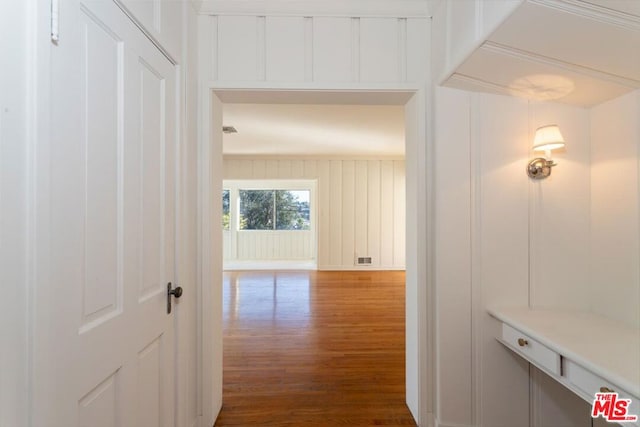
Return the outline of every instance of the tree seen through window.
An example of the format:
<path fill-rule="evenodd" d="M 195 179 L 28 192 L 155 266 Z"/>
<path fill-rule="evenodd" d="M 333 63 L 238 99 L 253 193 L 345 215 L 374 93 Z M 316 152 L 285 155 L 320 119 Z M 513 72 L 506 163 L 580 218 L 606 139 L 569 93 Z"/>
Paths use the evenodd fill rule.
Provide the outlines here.
<path fill-rule="evenodd" d="M 239 190 L 240 208 L 240 230 L 310 230 L 310 190 Z"/>

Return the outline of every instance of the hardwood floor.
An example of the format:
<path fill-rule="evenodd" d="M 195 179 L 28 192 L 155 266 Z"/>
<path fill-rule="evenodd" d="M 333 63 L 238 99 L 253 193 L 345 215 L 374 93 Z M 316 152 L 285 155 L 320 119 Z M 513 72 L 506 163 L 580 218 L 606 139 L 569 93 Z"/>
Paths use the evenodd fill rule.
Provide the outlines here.
<path fill-rule="evenodd" d="M 405 404 L 405 332 L 404 272 L 227 272 L 224 279 L 224 379 L 223 408 L 215 426 L 406 426 L 415 424 Z"/>

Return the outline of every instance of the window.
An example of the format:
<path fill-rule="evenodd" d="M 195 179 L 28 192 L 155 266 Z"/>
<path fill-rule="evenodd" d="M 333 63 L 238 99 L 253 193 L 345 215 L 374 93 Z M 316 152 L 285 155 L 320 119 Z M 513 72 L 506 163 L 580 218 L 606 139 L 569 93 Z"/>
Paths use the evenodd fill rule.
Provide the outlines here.
<path fill-rule="evenodd" d="M 223 207 L 222 216 L 222 222 L 223 230 L 230 231 L 230 190 L 224 189 L 222 196 L 222 209 Z"/>
<path fill-rule="evenodd" d="M 239 190 L 240 208 L 240 221 L 239 226 L 240 230 L 310 230 L 310 190 L 273 190 Z"/>

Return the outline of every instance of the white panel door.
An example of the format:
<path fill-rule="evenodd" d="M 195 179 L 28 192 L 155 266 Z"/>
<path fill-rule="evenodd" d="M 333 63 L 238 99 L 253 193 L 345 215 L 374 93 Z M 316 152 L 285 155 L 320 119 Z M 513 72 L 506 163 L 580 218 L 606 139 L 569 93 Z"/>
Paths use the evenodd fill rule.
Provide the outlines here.
<path fill-rule="evenodd" d="M 173 315 L 167 314 L 167 283 L 174 281 L 176 120 L 175 115 L 175 68 L 149 41 L 112 1 L 62 0 L 60 12 L 60 42 L 50 47 L 52 67 L 50 173 L 50 290 L 48 294 L 49 316 L 40 323 L 45 339 L 37 343 L 49 364 L 39 364 L 34 387 L 36 391 L 34 425 L 53 427 L 125 427 L 168 427 L 174 425 L 174 342 Z"/>

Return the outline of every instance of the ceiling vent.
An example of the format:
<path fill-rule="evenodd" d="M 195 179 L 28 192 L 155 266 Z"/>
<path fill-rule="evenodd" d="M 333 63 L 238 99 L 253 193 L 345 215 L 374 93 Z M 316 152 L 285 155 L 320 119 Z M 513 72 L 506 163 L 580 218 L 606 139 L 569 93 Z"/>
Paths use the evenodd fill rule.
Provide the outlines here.
<path fill-rule="evenodd" d="M 238 133 L 238 132 L 235 127 L 231 126 L 223 126 L 222 131 L 223 129 L 223 133 L 227 134 Z"/>

